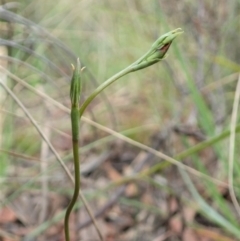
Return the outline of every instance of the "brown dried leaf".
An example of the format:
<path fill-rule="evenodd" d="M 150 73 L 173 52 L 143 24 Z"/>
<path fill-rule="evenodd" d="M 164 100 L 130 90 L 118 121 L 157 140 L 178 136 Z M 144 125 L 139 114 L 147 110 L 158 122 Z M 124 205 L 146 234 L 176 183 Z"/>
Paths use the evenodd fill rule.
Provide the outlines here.
<path fill-rule="evenodd" d="M 0 223 L 2 224 L 9 223 L 15 221 L 17 217 L 14 211 L 8 207 L 3 207 L 0 211 Z"/>

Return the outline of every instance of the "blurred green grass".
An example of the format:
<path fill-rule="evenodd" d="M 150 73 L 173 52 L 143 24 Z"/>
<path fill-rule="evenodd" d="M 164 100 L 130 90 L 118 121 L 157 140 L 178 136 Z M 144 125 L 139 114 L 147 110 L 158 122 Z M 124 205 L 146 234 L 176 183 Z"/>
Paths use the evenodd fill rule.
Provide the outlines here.
<path fill-rule="evenodd" d="M 176 125 L 189 125 L 200 129 L 206 137 L 211 137 L 229 126 L 237 75 L 232 82 L 225 84 L 218 80 L 226 78 L 239 71 L 239 8 L 239 1 L 175 1 L 146 1 L 72 1 L 63 0 L 56 2 L 37 0 L 32 1 L 22 1 L 13 12 L 37 24 L 33 28 L 22 24 L 1 22 L 1 28 L 5 29 L 2 37 L 30 49 L 33 54 L 8 45 L 8 55 L 14 59 L 7 65 L 9 70 L 27 83 L 47 94 L 62 104 L 69 106 L 69 80 L 71 73 L 71 63 L 75 62 L 74 56 L 62 49 L 56 41 L 58 38 L 87 67 L 84 76 L 84 99 L 97 86 L 109 77 L 131 63 L 145 52 L 158 36 L 170 30 L 180 27 L 186 32 L 175 41 L 169 51 L 168 56 L 163 62 L 122 78 L 104 91 L 104 96 L 98 97 L 85 114 L 97 122 L 121 132 L 136 127 L 139 131 L 128 134 L 132 138 L 148 145 L 150 137 L 155 133 Z M 42 127 L 46 123 L 60 131 L 52 130 L 51 139 L 60 154 L 72 156 L 69 139 L 65 145 L 63 133 L 70 134 L 68 115 L 51 106 L 38 96 L 14 81 L 8 79 L 8 84 Z M 6 114 L 2 128 L 3 139 L 1 144 L 3 149 L 39 157 L 42 141 L 31 124 L 11 115 Z M 235 212 L 229 212 L 229 204 L 222 196 L 215 184 L 202 183 L 210 199 L 233 224 L 237 225 Z M 228 141 L 223 141 L 214 145 L 216 171 L 215 176 L 226 181 L 228 166 Z M 82 123 L 82 146 L 95 141 L 97 143 L 94 150 L 100 153 L 107 145 L 101 141 L 105 134 Z M 15 158 L 0 152 L 2 177 L 16 176 Z M 16 114 L 23 114 L 8 95 L 0 108 Z M 191 146 L 193 142 L 184 142 L 181 138 L 168 151 L 172 156 Z M 208 174 L 213 172 L 202 166 L 202 156 L 191 156 L 195 163 L 191 163 L 195 168 Z M 234 175 L 236 186 L 239 182 L 239 163 L 236 162 Z M 15 58 L 36 68 L 46 75 L 40 74 L 26 65 L 17 63 Z M 45 35 L 38 26 L 48 31 L 54 38 Z M 215 88 L 208 92 L 203 91 L 215 82 Z M 34 163 L 33 168 L 40 169 L 40 164 Z M 236 150 L 237 161 L 240 153 Z M 17 175 L 26 174 L 28 170 Z M 240 142 L 237 137 L 236 145 Z"/>

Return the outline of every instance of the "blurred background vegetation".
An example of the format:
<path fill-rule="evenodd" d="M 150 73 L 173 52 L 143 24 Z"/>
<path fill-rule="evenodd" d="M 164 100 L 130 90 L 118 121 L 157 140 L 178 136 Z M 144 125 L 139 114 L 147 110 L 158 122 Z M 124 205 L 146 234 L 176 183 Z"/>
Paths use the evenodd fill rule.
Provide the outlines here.
<path fill-rule="evenodd" d="M 86 68 L 83 75 L 83 94 L 81 102 L 102 82 L 134 61 L 147 51 L 152 44 L 161 35 L 180 26 L 185 33 L 176 39 L 169 50 L 167 58 L 159 63 L 143 70 L 129 74 L 116 82 L 95 99 L 85 113 L 85 118 L 81 123 L 81 148 L 83 191 L 92 206 L 93 212 L 100 210 L 114 194 L 117 188 L 105 189 L 110 185 L 117 187 L 116 181 L 123 178 L 132 172 L 138 173 L 157 165 L 163 160 L 117 138 L 89 123 L 89 119 L 128 137 L 173 157 L 208 139 L 220 134 L 230 127 L 233 104 L 240 67 L 239 63 L 240 57 L 240 1 L 174 0 L 164 1 L 156 0 L 100 1 L 72 0 L 47 1 L 41 0 L 25 0 L 14 2 L 2 0 L 0 12 L 0 111 L 0 181 L 1 195 L 0 240 L 63 240 L 62 223 L 64 212 L 72 194 L 71 184 L 53 153 L 36 129 L 37 124 L 73 174 L 69 110 L 70 105 L 69 92 L 71 73 L 71 63 L 75 63 L 77 56 Z M 235 208 L 227 184 L 229 180 L 229 135 L 199 152 L 194 153 L 183 160 L 185 164 L 209 176 L 222 181 L 222 185 L 205 178 L 179 171 L 175 166 L 169 166 L 132 182 L 105 213 L 100 215 L 99 222 L 106 240 L 234 240 L 240 240 L 239 212 Z M 75 240 L 97 240 L 90 228 L 80 229 L 81 224 L 88 217 L 80 207 L 80 201 L 74 218 L 78 221 L 72 223 L 76 235 Z M 234 186 L 238 188 L 240 172 L 238 143 L 240 139 L 237 135 L 235 141 L 236 148 L 232 175 Z M 240 198 L 239 189 L 235 188 L 236 197 Z M 186 211 L 192 212 L 191 218 L 187 218 Z M 37 122 L 35 126 L 26 112 Z M 142 168 L 136 167 L 141 162 Z M 11 216 L 6 221 L 3 217 Z M 176 229 L 178 223 L 182 228 Z"/>

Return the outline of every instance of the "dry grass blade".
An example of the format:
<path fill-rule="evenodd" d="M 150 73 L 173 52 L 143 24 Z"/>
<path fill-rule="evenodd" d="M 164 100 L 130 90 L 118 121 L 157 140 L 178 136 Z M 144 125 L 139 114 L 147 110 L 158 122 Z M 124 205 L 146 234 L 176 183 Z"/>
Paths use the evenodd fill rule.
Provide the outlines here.
<path fill-rule="evenodd" d="M 234 165 L 235 141 L 235 130 L 237 122 L 238 110 L 239 103 L 240 97 L 240 74 L 239 76 L 235 93 L 231 120 L 230 129 L 229 151 L 229 172 L 228 176 L 229 180 L 229 189 L 231 198 L 233 202 L 235 208 L 237 212 L 239 217 L 240 217 L 240 206 L 236 197 L 234 189 L 234 178 L 233 180 Z"/>
<path fill-rule="evenodd" d="M 229 185 L 226 183 L 211 177 L 196 170 L 195 169 L 185 165 L 182 163 L 152 148 L 133 140 L 111 129 L 97 123 L 83 116 L 82 117 L 82 121 L 83 121 L 89 124 L 122 140 L 141 149 L 149 152 L 160 158 L 169 162 L 172 164 L 184 169 L 189 172 L 196 176 L 208 179 L 217 184 L 225 187 Z M 26 87 L 32 91 L 45 99 L 56 106 L 70 114 L 70 109 L 64 106 L 47 95 L 37 90 L 16 76 L 0 66 L 0 70 L 1 69 L 7 73 L 10 77 L 22 84 Z"/>

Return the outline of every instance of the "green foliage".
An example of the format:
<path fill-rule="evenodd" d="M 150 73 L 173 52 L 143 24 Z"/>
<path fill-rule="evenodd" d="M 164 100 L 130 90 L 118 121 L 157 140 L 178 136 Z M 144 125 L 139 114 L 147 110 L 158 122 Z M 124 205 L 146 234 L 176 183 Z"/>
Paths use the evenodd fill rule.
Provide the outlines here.
<path fill-rule="evenodd" d="M 40 127 L 50 127 L 51 133 L 49 138 L 62 158 L 71 159 L 69 112 L 59 104 L 70 107 L 69 90 L 72 69 L 69 63 L 75 63 L 77 56 L 86 69 L 83 73 L 82 95 L 80 104 L 111 76 L 132 63 L 146 52 L 153 41 L 159 37 L 159 33 L 165 33 L 179 26 L 184 29 L 184 35 L 171 45 L 168 55 L 163 61 L 144 70 L 129 75 L 116 82 L 95 98 L 84 114 L 105 126 L 132 137 L 141 143 L 149 144 L 150 137 L 155 133 L 171 129 L 166 138 L 168 149 L 163 151 L 181 161 L 187 160 L 195 169 L 209 176 L 226 181 L 228 177 L 228 141 L 229 125 L 235 86 L 239 70 L 239 26 L 239 1 L 198 1 L 146 1 L 90 1 L 60 0 L 57 4 L 51 1 L 34 0 L 30 1 L 23 0 L 17 9 L 12 8 L 15 18 L 9 13 L 0 12 L 2 37 L 9 42 L 1 42 L 1 46 L 7 46 L 7 56 L 0 54 L 0 60 L 8 61 L 8 69 L 14 76 L 7 75 L 6 84 L 24 105 L 37 122 Z M 1 185 L 7 186 L 12 195 L 4 200 L 4 205 L 30 189 L 37 190 L 41 184 L 39 180 L 47 175 L 51 176 L 50 188 L 53 192 L 68 193 L 68 183 L 64 177 L 59 189 L 59 179 L 53 178 L 63 172 L 50 150 L 44 160 L 49 161 L 48 168 L 44 170 L 39 162 L 27 162 L 27 168 L 20 172 L 25 165 L 26 159 L 12 154 L 20 154 L 42 159 L 41 148 L 44 142 L 19 106 L 7 96 L 0 108 L 4 123 L 0 123 L 2 139 L 1 148 L 12 153 L 1 152 L 1 174 L 5 177 Z M 217 184 L 191 176 L 195 183 L 201 183 L 201 190 L 205 190 L 204 195 L 190 184 L 187 186 L 194 198 L 192 202 L 201 203 L 200 208 L 205 214 L 210 213 L 207 217 L 218 224 L 217 219 L 225 231 L 238 238 L 237 213 L 231 209 L 233 204 L 223 197 Z M 100 153 L 117 137 L 109 136 L 103 131 L 90 126 L 83 121 L 81 142 L 86 148 L 86 153 L 95 152 Z M 202 141 L 189 137 L 182 138 L 181 134 L 173 133 L 173 126 L 185 125 L 198 130 L 208 140 Z M 152 165 L 152 182 L 157 171 L 161 170 L 161 174 L 165 176 L 164 169 L 172 166 L 166 162 L 158 163 L 158 159 Z M 234 186 L 239 186 L 240 164 L 236 161 L 234 165 Z M 151 210 L 149 206 L 129 200 L 124 200 L 125 204 Z M 41 230 L 35 233 L 35 238 L 51 226 L 51 222 L 42 223 Z M 30 181 L 14 181 L 11 177 L 21 178 L 29 173 Z M 198 148 L 210 150 L 214 158 L 206 152 L 199 152 Z M 60 106 L 53 104 L 52 100 L 45 98 L 44 94 L 54 99 Z M 237 149 L 234 157 L 238 161 L 240 153 Z M 177 195 L 177 191 L 169 187 L 172 194 Z M 236 194 L 239 200 L 240 194 L 237 188 Z M 149 55 L 144 61 L 152 59 Z M 144 62 L 143 67 L 150 66 Z M 240 141 L 237 135 L 236 144 Z M 165 189 L 159 190 L 168 194 Z M 34 88 L 38 92 L 34 92 L 30 87 Z M 9 19 L 14 20 L 10 25 Z M 16 79 L 21 79 L 25 84 Z"/>

